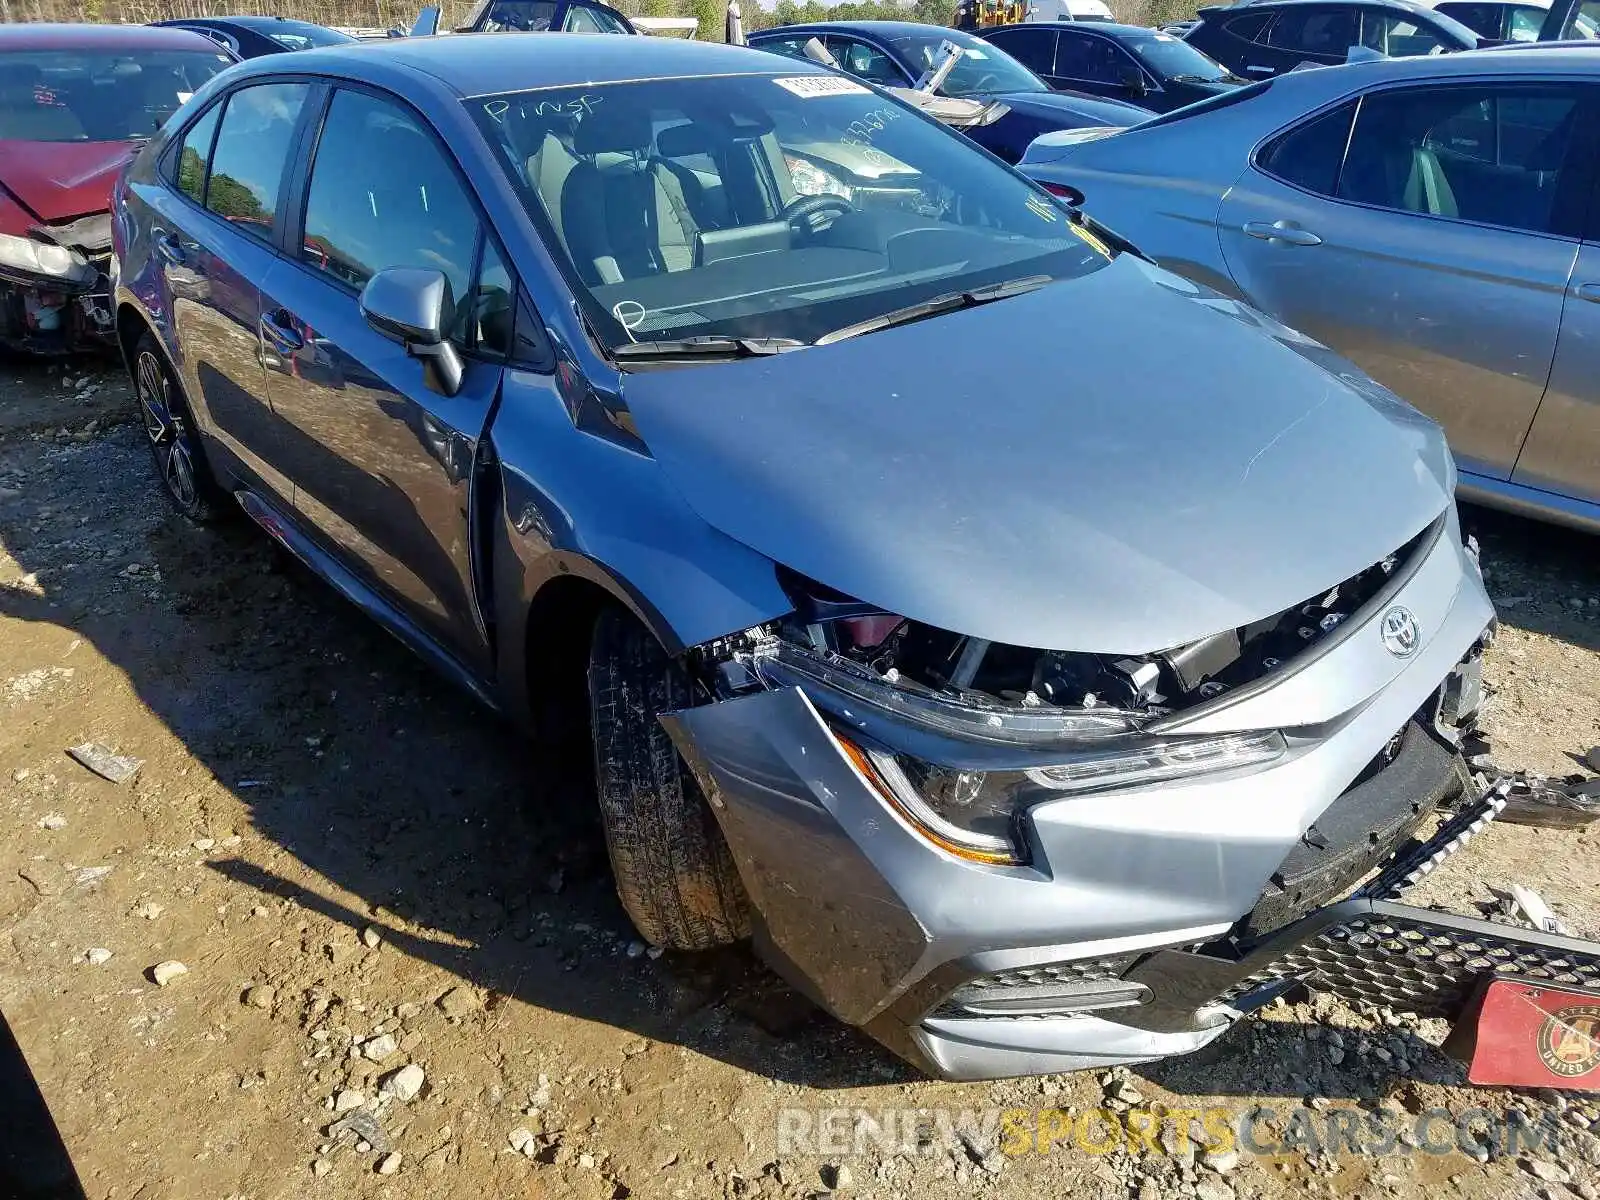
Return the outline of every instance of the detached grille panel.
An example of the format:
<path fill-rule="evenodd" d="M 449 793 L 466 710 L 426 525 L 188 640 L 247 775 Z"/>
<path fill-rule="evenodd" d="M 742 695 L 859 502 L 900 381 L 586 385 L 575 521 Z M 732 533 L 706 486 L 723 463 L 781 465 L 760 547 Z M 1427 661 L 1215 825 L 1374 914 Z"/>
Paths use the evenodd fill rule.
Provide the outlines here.
<path fill-rule="evenodd" d="M 1552 939 L 1535 931 L 1413 909 L 1416 919 L 1391 913 L 1358 918 L 1319 933 L 1229 990 L 1229 999 L 1282 977 L 1301 977 L 1347 999 L 1433 1016 L 1455 1016 L 1467 1001 L 1480 976 L 1493 975 L 1600 992 L 1600 944 L 1572 945 L 1570 939 Z"/>

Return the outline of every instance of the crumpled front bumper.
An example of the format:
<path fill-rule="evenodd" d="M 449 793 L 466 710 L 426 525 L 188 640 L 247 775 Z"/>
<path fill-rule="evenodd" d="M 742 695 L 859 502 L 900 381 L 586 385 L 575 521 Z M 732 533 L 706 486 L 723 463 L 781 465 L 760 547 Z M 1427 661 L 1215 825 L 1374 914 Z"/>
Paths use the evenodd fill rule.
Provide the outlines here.
<path fill-rule="evenodd" d="M 1371 619 L 1322 656 L 1254 697 L 1197 718 L 1196 731 L 1295 729 L 1291 753 L 1265 770 L 1059 799 L 1036 806 L 1026 816 L 1031 861 L 1019 867 L 974 863 L 940 850 L 893 812 L 853 765 L 808 697 L 796 688 L 759 692 L 662 717 L 713 806 L 756 911 L 758 948 L 773 966 L 838 1018 L 865 1029 L 932 1074 L 971 1079 L 1141 1061 L 1194 1050 L 1219 1034 L 1247 1003 L 1242 996 L 1279 976 L 1256 977 L 1282 959 L 1281 976 L 1301 974 L 1289 952 L 1308 953 L 1355 920 L 1398 915 L 1379 908 L 1334 907 L 1313 913 L 1269 938 L 1241 960 L 1190 951 L 1237 931 L 1275 871 L 1307 831 L 1395 735 L 1424 710 L 1493 620 L 1493 612 L 1452 519 L 1398 595 L 1428 634 L 1420 650 L 1403 660 L 1385 650 Z M 967 1016 L 946 1002 L 964 985 L 989 976 L 1059 971 L 1064 965 L 1139 984 L 1142 1003 L 1050 1015 Z"/>

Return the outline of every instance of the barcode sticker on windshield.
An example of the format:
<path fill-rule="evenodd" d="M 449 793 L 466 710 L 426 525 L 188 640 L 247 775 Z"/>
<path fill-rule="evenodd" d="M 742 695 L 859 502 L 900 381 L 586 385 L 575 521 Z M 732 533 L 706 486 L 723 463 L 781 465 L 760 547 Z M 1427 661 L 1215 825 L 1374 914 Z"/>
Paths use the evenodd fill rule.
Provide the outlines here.
<path fill-rule="evenodd" d="M 846 94 L 870 94 L 867 87 L 842 77 L 827 75 L 811 75 L 800 77 L 779 77 L 772 81 L 801 98 L 812 98 L 820 96 Z"/>

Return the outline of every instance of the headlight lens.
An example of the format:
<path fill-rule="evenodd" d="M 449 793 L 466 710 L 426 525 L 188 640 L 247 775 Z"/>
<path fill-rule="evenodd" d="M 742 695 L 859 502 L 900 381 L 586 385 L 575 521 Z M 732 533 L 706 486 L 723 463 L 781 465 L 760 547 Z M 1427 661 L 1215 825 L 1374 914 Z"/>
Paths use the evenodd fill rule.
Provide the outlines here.
<path fill-rule="evenodd" d="M 857 765 L 870 764 L 869 778 L 881 784 L 896 808 L 936 844 L 961 856 L 998 866 L 1026 861 L 1017 836 L 1016 817 L 1032 805 L 1055 798 L 1115 788 L 1120 789 L 1206 773 L 1261 766 L 1284 755 L 1288 746 L 1278 730 L 1175 740 L 1079 754 L 1051 766 L 1018 770 L 976 771 L 943 767 L 900 754 L 863 749 L 841 736 Z"/>
<path fill-rule="evenodd" d="M 31 273 L 59 278 L 66 282 L 81 283 L 93 280 L 95 270 L 76 250 L 50 243 L 0 233 L 0 262 Z"/>
<path fill-rule="evenodd" d="M 857 767 L 887 802 L 933 843 L 961 857 L 992 865 L 1019 864 L 1026 857 L 1017 834 L 1017 816 L 1033 804 L 1066 796 L 1140 786 L 1203 774 L 1263 766 L 1287 753 L 1287 742 L 1278 730 L 1161 739 L 1142 732 L 1134 715 L 1114 709 L 1101 713 L 1045 707 L 990 706 L 929 692 L 877 675 L 849 659 L 815 653 L 781 640 L 760 647 L 750 664 L 768 687 L 798 686 L 833 720 L 835 735 Z M 938 764 L 883 746 L 880 736 L 863 737 L 858 731 L 872 723 L 868 716 L 879 716 L 968 743 L 1010 746 L 1038 765 L 979 770 Z"/>
<path fill-rule="evenodd" d="M 852 200 L 853 192 L 851 188 L 809 159 L 793 155 L 785 155 L 795 192 L 802 196 L 835 195 L 847 200 Z"/>

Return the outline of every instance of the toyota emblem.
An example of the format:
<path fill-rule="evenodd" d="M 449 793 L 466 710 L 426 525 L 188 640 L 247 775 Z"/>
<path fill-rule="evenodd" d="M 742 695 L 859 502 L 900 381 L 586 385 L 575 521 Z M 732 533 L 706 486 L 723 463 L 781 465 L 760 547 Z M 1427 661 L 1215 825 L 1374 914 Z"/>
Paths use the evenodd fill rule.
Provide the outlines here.
<path fill-rule="evenodd" d="M 1395 606 L 1385 612 L 1380 623 L 1380 633 L 1383 644 L 1390 653 L 1400 658 L 1409 657 L 1416 649 L 1420 640 L 1419 627 L 1413 614 L 1405 607 Z"/>

